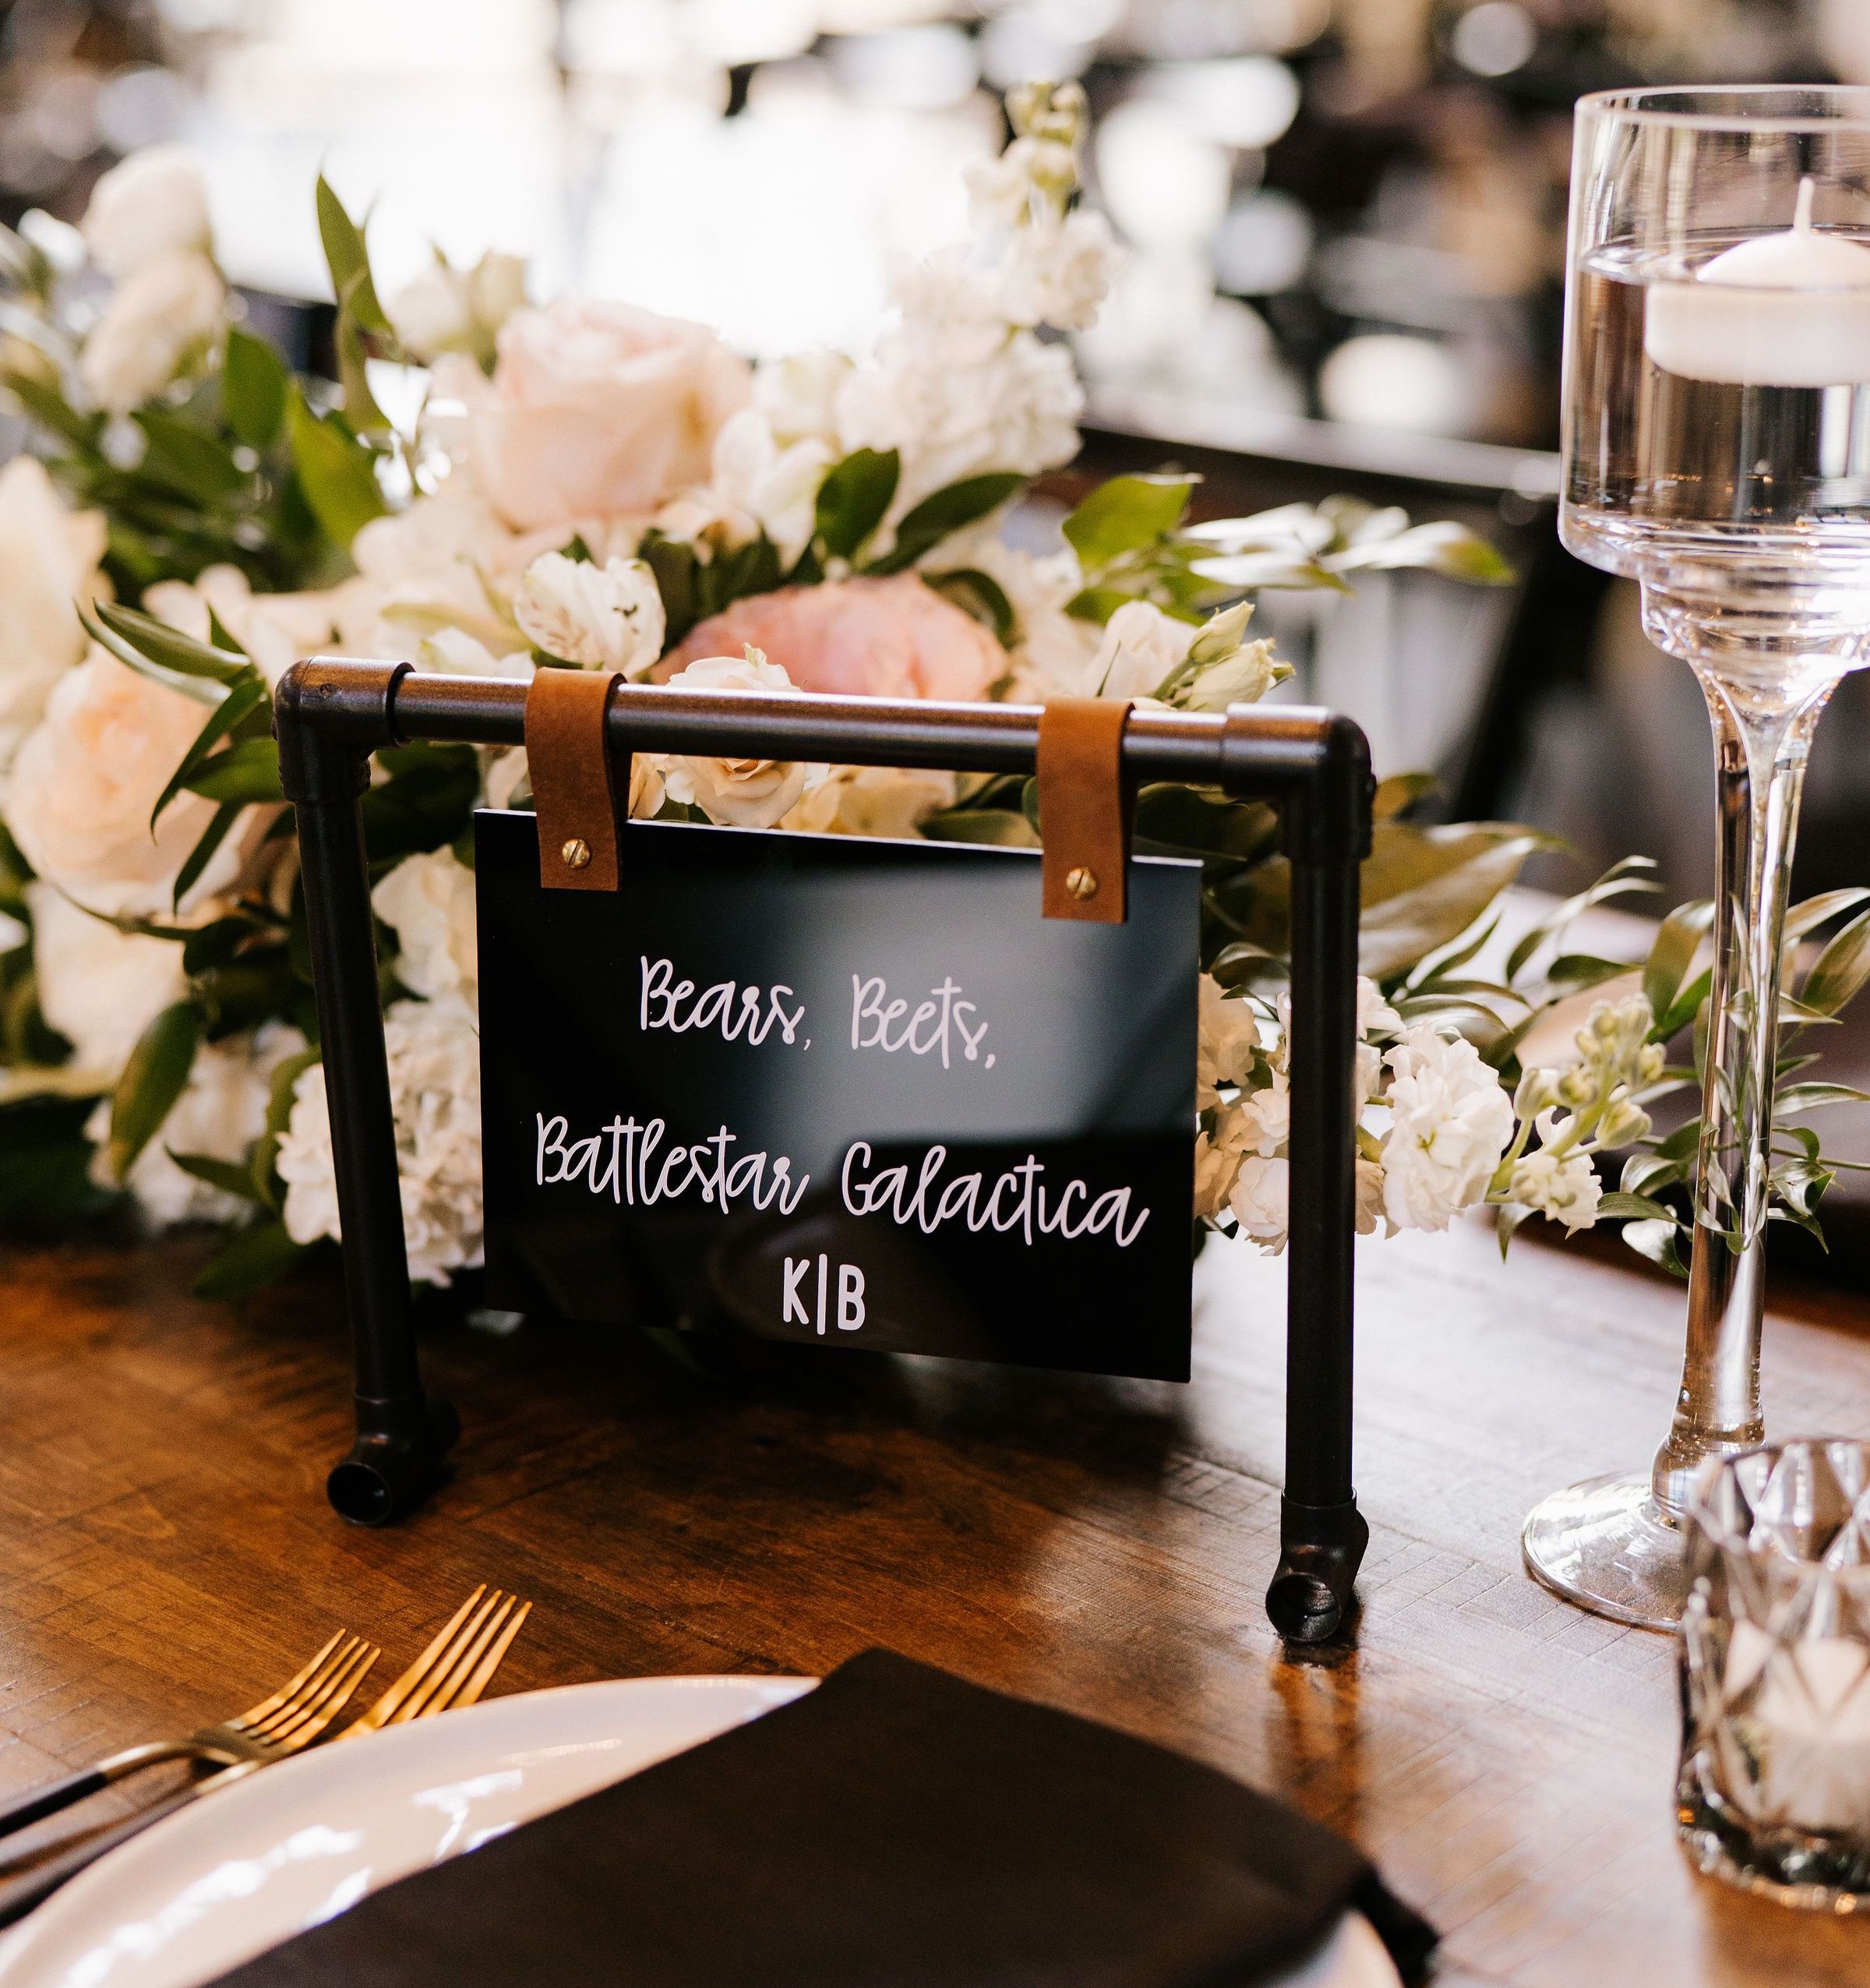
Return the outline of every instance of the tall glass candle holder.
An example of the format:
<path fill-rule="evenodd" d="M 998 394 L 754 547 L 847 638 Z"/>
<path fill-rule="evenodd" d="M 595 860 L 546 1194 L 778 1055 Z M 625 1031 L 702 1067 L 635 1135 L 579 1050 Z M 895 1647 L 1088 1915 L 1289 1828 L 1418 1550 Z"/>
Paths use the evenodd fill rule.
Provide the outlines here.
<path fill-rule="evenodd" d="M 1639 582 L 1645 631 L 1695 671 L 1712 716 L 1718 777 L 1718 879 L 1685 1358 L 1673 1424 L 1649 1471 L 1598 1478 L 1558 1492 L 1532 1512 L 1522 1534 L 1528 1567 L 1551 1587 L 1602 1615 L 1657 1628 L 1679 1620 L 1686 1592 L 1682 1521 L 1700 1465 L 1763 1440 L 1759 1373 L 1782 943 L 1801 785 L 1818 714 L 1841 676 L 1870 662 L 1870 90 L 1815 87 L 1630 90 L 1582 99 L 1575 125 L 1567 284 L 1561 538 L 1577 556 Z"/>

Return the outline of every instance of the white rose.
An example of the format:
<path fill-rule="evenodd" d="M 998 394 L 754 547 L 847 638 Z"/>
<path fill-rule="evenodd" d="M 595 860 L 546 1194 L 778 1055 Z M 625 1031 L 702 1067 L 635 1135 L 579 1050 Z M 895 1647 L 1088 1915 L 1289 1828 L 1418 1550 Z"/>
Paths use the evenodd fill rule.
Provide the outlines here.
<path fill-rule="evenodd" d="M 156 396 L 182 373 L 197 365 L 220 337 L 225 302 L 225 287 L 213 263 L 196 250 L 175 250 L 145 264 L 118 288 L 84 343 L 79 362 L 79 374 L 98 407 L 111 414 L 126 414 Z"/>
<path fill-rule="evenodd" d="M 669 758 L 663 770 L 668 795 L 682 804 L 698 807 L 714 822 L 746 827 L 773 827 L 796 804 L 806 789 L 826 776 L 823 767 L 760 758 L 679 757 Z M 714 691 L 771 693 L 792 690 L 787 673 L 753 650 L 743 659 L 723 656 L 700 659 L 669 680 L 669 687 Z"/>
<path fill-rule="evenodd" d="M 206 185 L 194 157 L 182 147 L 163 144 L 131 154 L 103 175 L 95 185 L 80 228 L 92 259 L 107 275 L 120 281 L 129 277 L 158 257 L 178 252 L 209 252 L 212 242 Z"/>
<path fill-rule="evenodd" d="M 582 667 L 641 676 L 660 658 L 666 628 L 664 606 L 653 571 L 643 560 L 612 558 L 602 566 L 552 552 L 529 565 L 513 599 L 513 613 L 521 632 L 545 654 Z"/>
<path fill-rule="evenodd" d="M 868 767 L 839 767 L 816 787 L 807 791 L 781 825 L 793 830 L 898 839 L 912 838 L 927 817 L 954 804 L 954 779 L 951 774 L 928 771 Z"/>
<path fill-rule="evenodd" d="M 386 1013 L 384 1029 L 397 1145 L 400 1198 L 410 1276 L 417 1281 L 445 1285 L 455 1269 L 477 1266 L 482 1259 L 481 1103 L 478 1036 L 472 1015 L 461 1002 L 451 1001 L 396 1002 Z M 289 1235 L 302 1244 L 328 1237 L 340 1240 L 324 1068 L 319 1064 L 299 1076 L 287 1132 L 281 1137 L 277 1165 L 287 1189 L 283 1217 Z"/>
<path fill-rule="evenodd" d="M 1385 1211 L 1399 1227 L 1443 1230 L 1454 1213 L 1482 1199 L 1513 1132 L 1513 1111 L 1494 1072 L 1482 1061 L 1472 1044 L 1462 1038 L 1440 1036 L 1430 1022 L 1413 1026 L 1386 1059 L 1395 1075 L 1388 1096 L 1394 1117 L 1383 1146 Z"/>
<path fill-rule="evenodd" d="M 749 398 L 751 378 L 746 365 L 704 327 L 616 304 L 563 300 L 546 310 L 520 309 L 500 329 L 492 381 L 453 376 L 466 405 L 468 457 L 477 486 L 507 523 L 516 528 L 552 526 L 574 519 L 650 514 L 669 496 L 706 478 L 713 441 L 722 424 Z"/>
<path fill-rule="evenodd" d="M 1603 1188 L 1590 1156 L 1575 1150 L 1558 1155 L 1547 1149 L 1560 1125 L 1559 1113 L 1549 1110 L 1536 1121 L 1540 1138 L 1549 1143 L 1522 1156 L 1512 1167 L 1508 1192 L 1511 1199 L 1539 1211 L 1572 1233 L 1595 1225 Z"/>
<path fill-rule="evenodd" d="M 174 880 L 214 814 L 215 804 L 200 796 L 182 793 L 166 808 L 152 834 L 149 820 L 155 802 L 207 719 L 206 706 L 130 669 L 100 650 L 62 678 L 49 697 L 44 720 L 19 750 L 7 795 L 7 823 L 34 870 L 82 902 L 112 913 L 168 915 Z M 192 888 L 184 906 L 197 905 L 232 881 L 243 858 L 240 838 L 229 837 Z M 265 810 L 255 810 L 252 818 L 263 832 Z"/>
<path fill-rule="evenodd" d="M 48 1023 L 72 1043 L 75 1068 L 104 1083 L 114 1083 L 141 1034 L 158 1012 L 182 998 L 187 989 L 178 943 L 125 932 L 82 909 L 41 879 L 27 885 L 26 896 L 33 920 L 35 968 L 40 1008 Z"/>
<path fill-rule="evenodd" d="M 1283 1158 L 1245 1156 L 1229 1196 L 1228 1206 L 1239 1223 L 1241 1232 L 1259 1243 L 1266 1253 L 1276 1255 L 1283 1250 L 1287 1238 L 1289 1213 L 1289 1163 Z"/>
<path fill-rule="evenodd" d="M 430 999 L 455 995 L 478 1011 L 478 966 L 475 875 L 448 849 L 408 856 L 381 879 L 372 892 L 375 914 L 397 934 L 397 977 L 411 992 Z"/>
<path fill-rule="evenodd" d="M 235 1036 L 198 1049 L 186 1085 L 155 1135 L 143 1147 L 122 1185 L 129 1190 L 145 1222 L 159 1229 L 196 1220 L 226 1223 L 251 1211 L 250 1202 L 215 1188 L 176 1165 L 170 1153 L 198 1155 L 235 1163 L 244 1163 L 252 1145 L 265 1132 L 273 1074 L 280 1064 L 305 1049 L 305 1039 L 295 1027 L 278 1022 L 265 1024 L 256 1034 Z M 103 1100 L 86 1124 L 86 1134 L 96 1142 L 90 1172 L 101 1185 L 118 1185 L 108 1169 L 109 1102 Z"/>
<path fill-rule="evenodd" d="M 1113 699 L 1152 697 L 1165 679 L 1186 659 L 1196 631 L 1191 625 L 1166 615 L 1148 602 L 1134 601 L 1124 603 L 1111 615 L 1089 674 L 1094 694 Z"/>
<path fill-rule="evenodd" d="M 741 409 L 725 424 L 715 441 L 712 460 L 712 495 L 724 507 L 750 514 L 776 546 L 783 566 L 792 566 L 811 537 L 816 524 L 816 496 L 834 458 L 831 449 L 820 439 L 801 439 L 782 449 L 766 417 L 755 408 Z"/>
<path fill-rule="evenodd" d="M 23 736 L 38 722 L 53 685 L 83 659 L 88 641 L 75 613 L 75 602 L 94 593 L 100 585 L 97 569 L 104 552 L 108 528 L 101 511 L 70 511 L 38 459 L 21 454 L 0 469 L 0 772 L 4 771 Z"/>

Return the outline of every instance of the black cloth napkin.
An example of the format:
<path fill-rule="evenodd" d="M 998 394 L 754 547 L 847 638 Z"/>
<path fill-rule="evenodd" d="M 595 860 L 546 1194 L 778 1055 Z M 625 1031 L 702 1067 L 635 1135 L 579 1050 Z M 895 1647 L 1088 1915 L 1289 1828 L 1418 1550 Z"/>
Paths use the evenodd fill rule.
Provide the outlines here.
<path fill-rule="evenodd" d="M 1330 1831 L 1223 1774 L 1118 1732 L 979 1687 L 891 1652 L 872 1650 L 845 1663 L 806 1697 L 431 1870 L 407 1878 L 223 1978 L 245 1988 L 566 1988 L 612 1981 L 637 1988 L 1229 1988 L 1273 1978 L 1310 1954 L 1352 1908 L 1368 1915 L 1407 1974 L 1420 1968 L 1436 1936 L 1388 1894 L 1364 1857 Z"/>

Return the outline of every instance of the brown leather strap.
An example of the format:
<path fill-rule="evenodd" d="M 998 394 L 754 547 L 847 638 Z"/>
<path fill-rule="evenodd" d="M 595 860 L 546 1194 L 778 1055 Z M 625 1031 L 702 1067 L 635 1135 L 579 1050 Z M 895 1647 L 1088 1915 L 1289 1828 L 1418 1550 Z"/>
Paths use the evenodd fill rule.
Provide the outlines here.
<path fill-rule="evenodd" d="M 1071 697 L 1048 701 L 1040 719 L 1037 754 L 1038 800 L 1043 847 L 1043 908 L 1045 917 L 1121 923 L 1125 919 L 1133 804 L 1122 770 L 1121 742 L 1131 706 L 1127 701 Z"/>
<path fill-rule="evenodd" d="M 538 821 L 542 885 L 547 889 L 615 890 L 619 883 L 618 817 L 612 768 L 605 743 L 605 713 L 619 673 L 540 667 L 527 697 L 524 740 Z M 628 794 L 628 764 L 623 770 L 624 793 Z"/>

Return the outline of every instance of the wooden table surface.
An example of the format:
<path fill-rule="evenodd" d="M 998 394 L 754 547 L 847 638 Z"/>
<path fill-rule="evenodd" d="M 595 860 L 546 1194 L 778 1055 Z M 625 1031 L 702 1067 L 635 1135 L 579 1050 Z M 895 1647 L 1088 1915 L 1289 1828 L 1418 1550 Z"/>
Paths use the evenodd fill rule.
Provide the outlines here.
<path fill-rule="evenodd" d="M 452 1478 L 423 1512 L 394 1530 L 351 1531 L 324 1506 L 320 1481 L 346 1439 L 346 1376 L 336 1286 L 316 1279 L 236 1314 L 185 1295 L 198 1248 L 7 1249 L 0 1262 L 0 1792 L 251 1702 L 340 1623 L 378 1637 L 399 1668 L 475 1580 L 511 1586 L 538 1605 L 501 1679 L 512 1690 L 636 1674 L 822 1671 L 877 1642 L 1147 1735 L 1285 1795 L 1357 1839 L 1445 1934 L 1438 1981 L 1528 1984 L 1861 1983 L 1870 1978 L 1870 1926 L 1792 1913 L 1694 1877 L 1674 1847 L 1671 1798 L 1676 1723 L 1672 1643 L 1573 1612 L 1522 1573 L 1516 1533 L 1526 1507 L 1565 1481 L 1647 1459 L 1673 1400 L 1683 1305 L 1678 1290 L 1600 1254 L 1522 1245 L 1504 1268 L 1484 1228 L 1361 1246 L 1358 1489 L 1373 1529 L 1355 1647 L 1302 1664 L 1285 1661 L 1261 1606 L 1275 1548 L 1281 1358 L 1280 1267 L 1226 1248 L 1203 1259 L 1193 1386 L 1109 1382 L 832 1353 L 728 1382 L 686 1371 L 633 1335 L 533 1325 L 503 1338 L 453 1325 L 428 1342 L 429 1374 L 460 1406 L 468 1430 Z M 1782 1294 L 1766 1340 L 1768 1412 L 1776 1431 L 1870 1431 L 1870 1302 Z"/>

